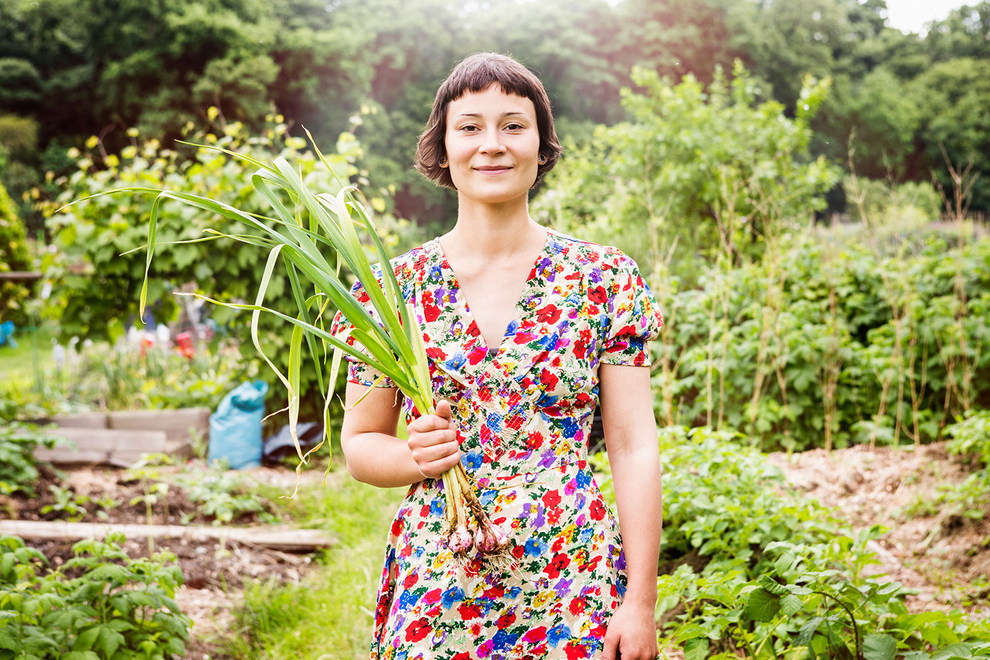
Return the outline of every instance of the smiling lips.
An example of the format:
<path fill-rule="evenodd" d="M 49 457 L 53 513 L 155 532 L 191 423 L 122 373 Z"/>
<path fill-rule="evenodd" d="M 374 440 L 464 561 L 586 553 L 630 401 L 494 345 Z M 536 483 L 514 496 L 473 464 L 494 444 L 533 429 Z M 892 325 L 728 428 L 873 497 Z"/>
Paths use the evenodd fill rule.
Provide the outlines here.
<path fill-rule="evenodd" d="M 512 168 L 509 166 L 478 166 L 473 168 L 473 169 L 482 173 L 489 174 L 497 174 L 508 171 Z"/>

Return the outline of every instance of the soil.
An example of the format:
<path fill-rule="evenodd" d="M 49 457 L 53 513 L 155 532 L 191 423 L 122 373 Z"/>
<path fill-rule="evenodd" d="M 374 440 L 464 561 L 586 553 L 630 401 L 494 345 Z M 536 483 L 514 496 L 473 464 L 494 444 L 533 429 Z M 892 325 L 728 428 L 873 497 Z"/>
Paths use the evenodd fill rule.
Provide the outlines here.
<path fill-rule="evenodd" d="M 780 453 L 769 456 L 795 488 L 835 511 L 858 531 L 879 524 L 889 529 L 870 546 L 881 562 L 868 570 L 901 582 L 915 592 L 907 601 L 913 611 L 956 608 L 985 612 L 990 604 L 990 506 L 981 520 L 940 509 L 931 515 L 908 515 L 904 509 L 919 502 L 930 504 L 941 486 L 962 482 L 974 467 L 947 454 L 944 443 L 905 449 L 855 447 L 826 453 L 823 449 L 790 455 Z M 220 660 L 226 656 L 209 641 L 222 632 L 229 633 L 234 621 L 232 614 L 247 580 L 258 579 L 285 583 L 303 580 L 314 558 L 240 544 L 169 539 L 156 541 L 155 549 L 167 549 L 176 555 L 186 579 L 175 600 L 194 621 L 188 658 Z M 72 489 L 76 498 L 89 498 L 82 521 L 109 523 L 147 523 L 145 503 L 134 499 L 144 496 L 146 484 L 124 469 L 95 467 L 61 470 L 61 478 L 51 470 L 44 470 L 35 497 L 0 498 L 0 512 L 24 520 L 59 519 L 58 513 L 42 513 L 45 506 L 56 503 L 49 485 Z M 210 518 L 201 515 L 182 489 L 172 484 L 166 497 L 152 506 L 153 523 L 211 524 Z M 291 490 L 295 480 L 293 470 L 263 468 L 246 472 L 258 480 Z M 43 542 L 35 544 L 56 567 L 71 556 L 71 542 Z M 125 548 L 131 556 L 148 556 L 147 539 L 131 538 Z M 262 524 L 254 513 L 233 521 L 238 525 Z M 155 468 L 164 480 L 182 467 Z M 97 503 L 102 497 L 119 502 L 110 509 Z M 308 477 L 323 478 L 314 472 Z"/>
<path fill-rule="evenodd" d="M 990 604 L 990 507 L 985 504 L 981 520 L 936 504 L 939 489 L 963 482 L 975 468 L 962 458 L 949 456 L 944 442 L 924 446 L 902 448 L 857 446 L 828 453 L 820 449 L 791 455 L 779 453 L 769 455 L 769 459 L 783 471 L 793 486 L 835 512 L 851 524 L 856 532 L 878 524 L 888 529 L 870 548 L 877 553 L 880 564 L 870 570 L 900 582 L 918 592 L 908 599 L 908 608 L 917 611 L 954 608 L 986 612 Z"/>

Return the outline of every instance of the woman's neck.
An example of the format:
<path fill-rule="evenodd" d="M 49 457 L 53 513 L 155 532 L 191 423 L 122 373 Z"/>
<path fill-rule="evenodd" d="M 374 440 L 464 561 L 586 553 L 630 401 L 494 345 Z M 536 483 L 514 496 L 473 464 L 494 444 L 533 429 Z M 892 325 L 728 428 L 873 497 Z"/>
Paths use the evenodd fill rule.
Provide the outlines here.
<path fill-rule="evenodd" d="M 454 228 L 442 237 L 445 252 L 472 258 L 481 258 L 492 261 L 510 258 L 522 252 L 531 252 L 534 244 L 542 245 L 547 231 L 530 218 L 526 198 L 521 203 L 490 204 L 476 203 L 460 198 L 458 209 L 458 217 Z"/>

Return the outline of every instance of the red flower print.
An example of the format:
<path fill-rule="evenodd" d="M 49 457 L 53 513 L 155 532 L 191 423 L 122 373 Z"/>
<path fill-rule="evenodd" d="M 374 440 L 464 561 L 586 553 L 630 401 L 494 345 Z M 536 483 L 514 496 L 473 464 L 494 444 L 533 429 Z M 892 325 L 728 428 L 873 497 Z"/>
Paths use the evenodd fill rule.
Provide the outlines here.
<path fill-rule="evenodd" d="M 598 304 L 604 304 L 607 300 L 607 293 L 604 287 L 599 285 L 592 288 L 589 292 L 589 300 Z"/>
<path fill-rule="evenodd" d="M 431 322 L 436 320 L 440 315 L 441 311 L 439 306 L 435 305 L 424 305 L 424 316 L 426 321 Z"/>
<path fill-rule="evenodd" d="M 417 642 L 423 639 L 430 633 L 432 629 L 427 618 L 426 617 L 422 617 L 415 621 L 406 629 L 405 640 L 411 642 Z"/>
<path fill-rule="evenodd" d="M 430 347 L 426 349 L 426 354 L 430 357 L 441 361 L 446 360 L 447 354 L 443 350 L 438 347 Z"/>
<path fill-rule="evenodd" d="M 511 551 L 513 556 L 518 559 L 522 557 L 526 548 L 522 544 L 513 546 Z"/>
<path fill-rule="evenodd" d="M 470 660 L 470 654 L 467 652 L 460 652 L 453 656 L 452 660 Z"/>
<path fill-rule="evenodd" d="M 402 531 L 404 523 L 404 518 L 396 518 L 393 522 L 391 526 L 390 533 L 395 536 L 400 535 Z"/>
<path fill-rule="evenodd" d="M 547 508 L 552 508 L 557 506 L 561 502 L 561 498 L 558 491 L 555 489 L 549 491 L 543 495 L 542 500 L 544 504 Z"/>
<path fill-rule="evenodd" d="M 412 573 L 407 576 L 403 582 L 404 589 L 409 589 L 417 583 L 419 579 L 419 574 L 416 573 Z"/>
<path fill-rule="evenodd" d="M 527 448 L 531 450 L 535 450 L 539 448 L 543 445 L 544 441 L 543 435 L 537 431 L 530 431 L 527 435 Z"/>
<path fill-rule="evenodd" d="M 571 599 L 568 608 L 571 614 L 576 616 L 581 614 L 585 612 L 586 606 L 586 599 L 582 597 Z"/>
<path fill-rule="evenodd" d="M 483 593 L 483 598 L 487 600 L 492 600 L 503 597 L 505 595 L 505 591 L 503 587 L 496 585 L 486 589 Z"/>
<path fill-rule="evenodd" d="M 599 555 L 584 563 L 579 566 L 579 572 L 584 572 L 589 570 L 593 571 L 597 568 L 597 564 L 601 561 L 602 557 Z M 613 593 L 612 596 L 617 595 Z"/>
<path fill-rule="evenodd" d="M 516 619 L 516 615 L 511 612 L 502 616 L 498 619 L 496 624 L 498 629 L 505 629 L 512 625 Z"/>
<path fill-rule="evenodd" d="M 559 380 L 555 374 L 548 370 L 542 370 L 540 375 L 540 379 L 545 389 L 553 389 L 557 384 Z"/>
<path fill-rule="evenodd" d="M 572 642 L 567 643 L 565 650 L 567 660 L 578 660 L 587 658 L 587 649 L 578 642 Z"/>
<path fill-rule="evenodd" d="M 544 626 L 540 626 L 529 631 L 523 636 L 523 640 L 529 644 L 537 644 L 545 641 L 547 628 Z"/>
<path fill-rule="evenodd" d="M 487 350 L 483 347 L 477 347 L 469 352 L 468 356 L 468 360 L 471 365 L 475 365 L 481 362 L 485 358 L 487 354 Z"/>
<path fill-rule="evenodd" d="M 555 579 L 560 576 L 560 572 L 570 564 L 570 560 L 564 553 L 558 553 L 544 569 L 543 572 L 547 574 L 550 579 Z"/>
<path fill-rule="evenodd" d="M 561 310 L 553 304 L 540 308 L 537 312 L 537 319 L 542 323 L 546 323 L 551 324 L 556 323 L 559 319 L 561 314 Z"/>
<path fill-rule="evenodd" d="M 475 603 L 462 602 L 458 607 L 458 611 L 462 620 L 468 620 L 481 617 L 481 607 Z"/>
<path fill-rule="evenodd" d="M 590 509 L 590 514 L 593 520 L 601 520 L 605 517 L 606 509 L 604 505 L 601 501 L 596 499 L 591 502 Z"/>

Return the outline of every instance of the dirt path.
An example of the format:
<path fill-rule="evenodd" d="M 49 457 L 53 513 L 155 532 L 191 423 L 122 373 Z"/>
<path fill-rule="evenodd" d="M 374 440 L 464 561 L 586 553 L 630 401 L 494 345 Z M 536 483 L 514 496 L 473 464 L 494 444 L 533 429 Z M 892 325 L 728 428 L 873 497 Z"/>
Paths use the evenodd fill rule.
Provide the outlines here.
<path fill-rule="evenodd" d="M 940 486 L 961 483 L 971 471 L 964 461 L 948 455 L 943 442 L 913 450 L 857 446 L 828 453 L 820 449 L 790 456 L 777 452 L 768 458 L 782 470 L 796 488 L 830 508 L 853 525 L 857 531 L 879 523 L 890 530 L 872 546 L 882 563 L 873 569 L 919 592 L 908 599 L 909 608 L 919 610 L 957 608 L 984 612 L 990 609 L 990 508 L 980 521 L 936 509 L 932 515 L 909 514 L 906 510 L 919 504 L 930 509 Z"/>

